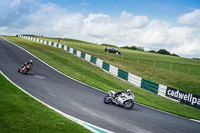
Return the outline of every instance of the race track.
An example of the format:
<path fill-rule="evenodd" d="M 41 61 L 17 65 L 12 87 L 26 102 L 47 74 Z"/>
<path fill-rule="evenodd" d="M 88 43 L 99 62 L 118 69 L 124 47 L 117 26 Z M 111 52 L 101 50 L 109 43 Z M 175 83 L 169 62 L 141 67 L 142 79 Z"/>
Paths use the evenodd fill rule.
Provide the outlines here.
<path fill-rule="evenodd" d="M 172 132 L 181 133 L 200 133 L 200 123 L 184 118 L 176 116 L 159 111 L 137 104 L 135 106 L 132 110 L 126 110 L 122 108 L 117 106 L 104 104 L 103 100 L 105 93 L 97 90 L 93 88 L 89 87 L 71 79 L 57 72 L 31 55 L 19 48 L 5 40 L 0 37 L 0 70 L 12 81 L 29 93 L 35 97 L 55 108 L 67 114 L 87 122 L 111 131 L 118 133 L 127 133 L 131 132 L 140 133 L 148 133 L 152 132 L 157 133 L 174 133 Z M 30 60 L 31 58 L 34 62 L 33 70 L 26 75 L 17 72 L 17 70 L 23 62 Z"/>

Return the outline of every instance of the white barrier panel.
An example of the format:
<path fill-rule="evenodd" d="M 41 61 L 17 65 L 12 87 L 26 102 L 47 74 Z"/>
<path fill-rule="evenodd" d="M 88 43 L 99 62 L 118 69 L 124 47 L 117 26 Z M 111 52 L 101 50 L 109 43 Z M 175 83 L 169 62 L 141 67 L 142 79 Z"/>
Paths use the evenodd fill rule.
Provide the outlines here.
<path fill-rule="evenodd" d="M 87 54 L 86 53 L 85 58 L 88 62 L 90 62 L 91 56 L 92 55 Z"/>
<path fill-rule="evenodd" d="M 79 57 L 81 57 L 81 52 L 77 50 L 77 54 L 75 54 Z"/>
<path fill-rule="evenodd" d="M 118 68 L 112 65 L 110 65 L 109 72 L 114 75 L 117 76 L 118 76 Z"/>
<path fill-rule="evenodd" d="M 45 39 L 44 44 L 47 44 L 47 41 Z"/>
<path fill-rule="evenodd" d="M 58 44 L 58 48 L 62 49 L 62 44 Z"/>
<path fill-rule="evenodd" d="M 73 47 L 72 49 L 71 47 L 69 52 L 73 54 Z"/>
<path fill-rule="evenodd" d="M 129 73 L 128 74 L 128 82 L 129 82 L 139 87 L 141 86 L 141 84 L 142 78 L 133 74 Z"/>
<path fill-rule="evenodd" d="M 40 40 L 40 43 L 43 43 L 43 40 Z"/>
<path fill-rule="evenodd" d="M 98 58 L 97 57 L 96 64 L 97 66 L 101 68 L 102 68 L 103 60 L 102 60 Z"/>
<path fill-rule="evenodd" d="M 159 83 L 158 91 L 158 95 L 165 97 L 167 96 L 165 96 L 166 92 L 167 86 L 160 84 Z"/>
<path fill-rule="evenodd" d="M 51 45 L 51 42 L 49 41 L 48 45 Z"/>
<path fill-rule="evenodd" d="M 64 50 L 67 51 L 67 46 L 64 46 Z"/>

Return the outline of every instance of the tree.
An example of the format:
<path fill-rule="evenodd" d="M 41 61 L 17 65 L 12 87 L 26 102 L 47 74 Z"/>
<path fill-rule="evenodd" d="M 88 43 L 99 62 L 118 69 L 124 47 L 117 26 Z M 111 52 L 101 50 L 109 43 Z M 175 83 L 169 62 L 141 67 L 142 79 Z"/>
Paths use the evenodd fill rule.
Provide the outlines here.
<path fill-rule="evenodd" d="M 142 47 L 138 47 L 137 50 L 140 51 L 144 51 L 144 48 Z"/>
<path fill-rule="evenodd" d="M 170 51 L 169 53 L 168 51 L 164 49 L 161 49 L 157 51 L 157 53 L 162 54 L 170 55 Z"/>
<path fill-rule="evenodd" d="M 135 46 L 131 46 L 130 49 L 135 50 L 139 49 Z"/>
<path fill-rule="evenodd" d="M 193 58 L 191 59 L 200 60 L 200 58 Z"/>
<path fill-rule="evenodd" d="M 135 46 L 127 47 L 129 46 L 126 46 L 122 47 L 122 48 L 134 50 L 135 50 L 139 49 Z"/>
<path fill-rule="evenodd" d="M 157 53 L 156 52 L 155 50 L 151 50 L 147 52 L 153 53 Z"/>

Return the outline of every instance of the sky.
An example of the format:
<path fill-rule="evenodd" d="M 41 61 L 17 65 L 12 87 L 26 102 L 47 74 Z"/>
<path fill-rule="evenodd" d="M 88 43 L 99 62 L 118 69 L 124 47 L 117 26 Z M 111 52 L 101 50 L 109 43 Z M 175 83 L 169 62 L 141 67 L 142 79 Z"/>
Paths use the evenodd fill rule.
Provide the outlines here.
<path fill-rule="evenodd" d="M 0 35 L 32 34 L 53 37 L 60 37 L 71 38 L 101 44 L 103 43 L 115 45 L 119 47 L 126 46 L 132 46 L 143 47 L 145 51 L 154 50 L 165 49 L 182 57 L 193 58 L 200 58 L 200 0 L 0 0 Z"/>

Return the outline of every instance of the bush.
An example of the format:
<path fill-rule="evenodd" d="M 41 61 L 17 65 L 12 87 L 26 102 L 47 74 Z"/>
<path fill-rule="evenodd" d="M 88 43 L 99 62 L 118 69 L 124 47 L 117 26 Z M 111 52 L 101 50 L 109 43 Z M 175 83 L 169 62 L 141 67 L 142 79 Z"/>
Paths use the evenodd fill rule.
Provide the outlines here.
<path fill-rule="evenodd" d="M 139 49 L 135 46 L 127 47 L 129 46 L 123 46 L 125 47 L 120 47 L 122 48 L 134 50 L 135 50 Z"/>
<path fill-rule="evenodd" d="M 144 48 L 142 47 L 130 46 L 132 47 L 125 46 L 120 48 L 123 48 L 133 50 L 144 51 Z"/>
<path fill-rule="evenodd" d="M 171 54 L 171 56 L 175 56 L 179 57 L 179 55 L 175 54 Z"/>
<path fill-rule="evenodd" d="M 153 53 L 157 53 L 156 52 L 155 50 L 151 50 L 147 52 Z"/>
<path fill-rule="evenodd" d="M 113 47 L 118 48 L 117 46 L 109 44 L 100 44 L 103 46 Z"/>

